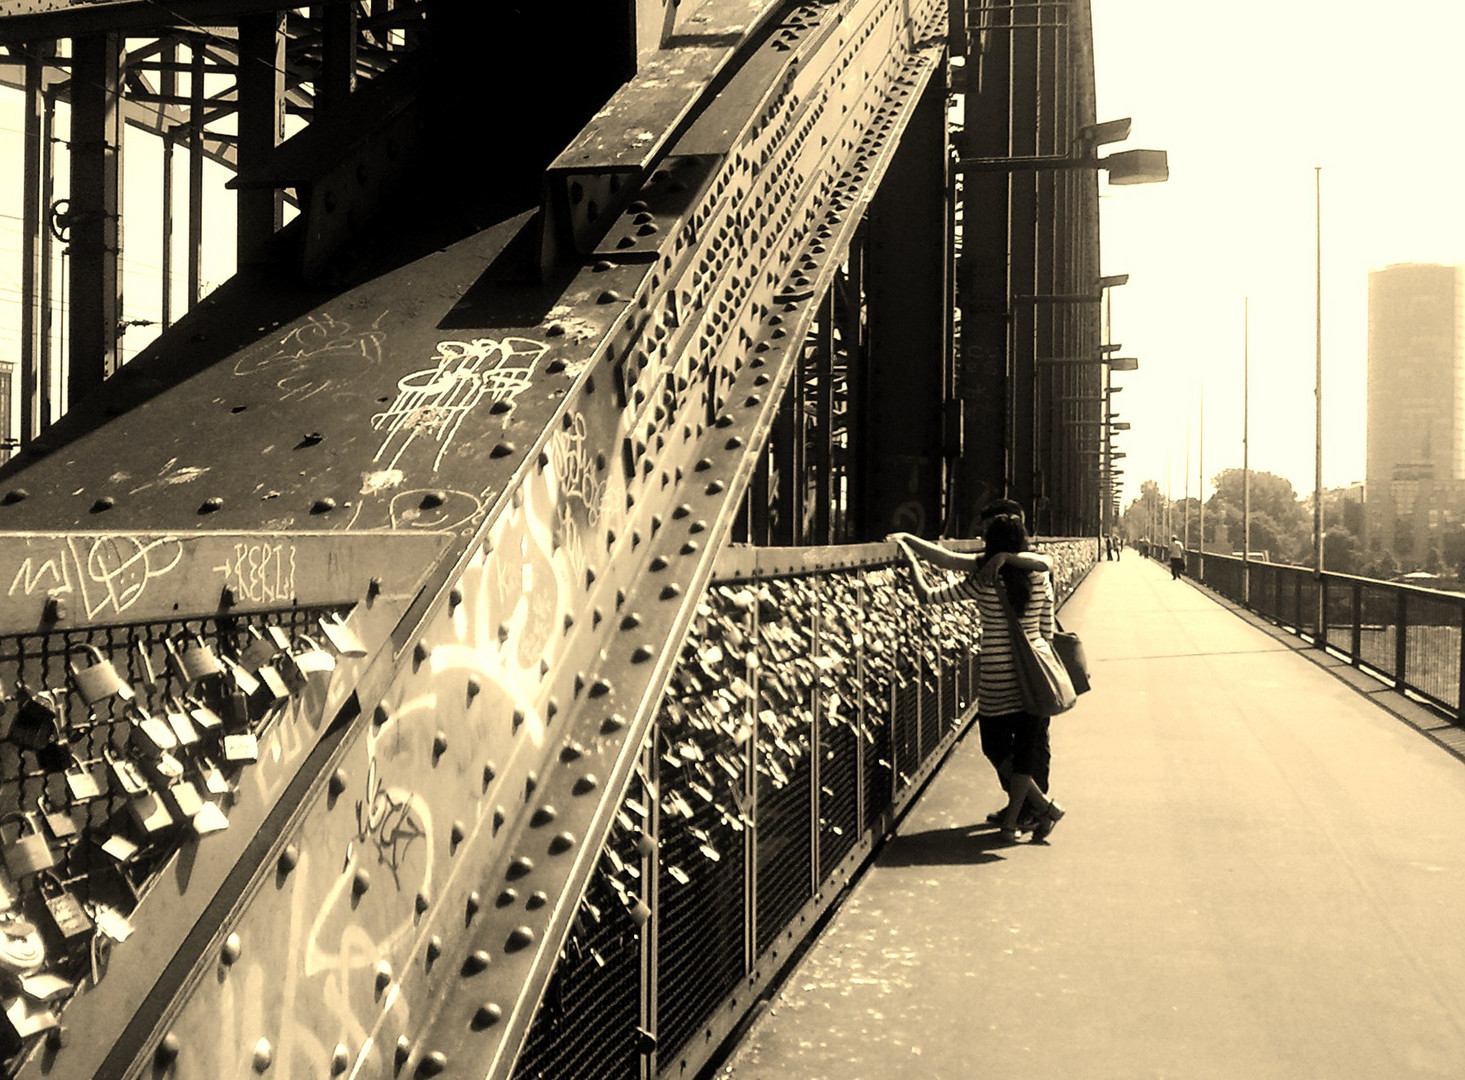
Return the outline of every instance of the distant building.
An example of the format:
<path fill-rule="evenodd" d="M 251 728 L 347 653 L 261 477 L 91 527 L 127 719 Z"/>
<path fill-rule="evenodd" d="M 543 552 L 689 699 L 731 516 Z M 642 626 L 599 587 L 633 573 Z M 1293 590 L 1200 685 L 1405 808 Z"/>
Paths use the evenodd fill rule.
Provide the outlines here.
<path fill-rule="evenodd" d="M 1369 274 L 1365 543 L 1369 549 L 1390 549 L 1404 562 L 1422 562 L 1431 547 L 1444 552 L 1465 520 L 1465 334 L 1462 330 L 1462 272 L 1460 267 L 1422 264 L 1398 264 Z"/>

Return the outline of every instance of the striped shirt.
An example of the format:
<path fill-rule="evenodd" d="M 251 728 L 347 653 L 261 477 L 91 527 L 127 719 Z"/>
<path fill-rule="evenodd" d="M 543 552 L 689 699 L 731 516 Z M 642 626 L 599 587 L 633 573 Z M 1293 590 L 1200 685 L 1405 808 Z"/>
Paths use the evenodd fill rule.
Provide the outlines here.
<path fill-rule="evenodd" d="M 979 585 L 974 573 L 949 585 L 932 591 L 928 603 L 946 603 L 960 601 L 976 601 L 981 629 L 978 672 L 978 715 L 995 716 L 1024 711 L 1014 662 L 1009 628 L 1002 602 L 994 587 Z M 1043 571 L 1033 571 L 1028 575 L 1032 585 L 1032 594 L 1026 609 L 1019 617 L 1025 633 L 1051 639 L 1054 632 L 1054 595 L 1050 575 Z"/>

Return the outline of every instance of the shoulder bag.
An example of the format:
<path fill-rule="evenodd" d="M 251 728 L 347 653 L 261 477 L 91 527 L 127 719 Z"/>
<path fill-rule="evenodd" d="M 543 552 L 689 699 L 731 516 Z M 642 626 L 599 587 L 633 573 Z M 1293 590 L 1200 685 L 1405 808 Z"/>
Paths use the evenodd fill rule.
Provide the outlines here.
<path fill-rule="evenodd" d="M 1075 692 L 1080 695 L 1088 691 L 1090 687 L 1087 659 L 1083 644 L 1077 633 L 1064 630 L 1062 625 L 1055 616 L 1054 620 L 1056 629 L 1051 642 L 1052 646 L 1068 673 L 1073 684 Z"/>
<path fill-rule="evenodd" d="M 1017 676 L 1025 711 L 1035 716 L 1050 717 L 1066 712 L 1076 704 L 1077 693 L 1067 670 L 1050 643 L 1039 635 L 1029 637 L 1012 605 L 1003 582 L 999 579 L 994 585 L 1006 617 Z"/>

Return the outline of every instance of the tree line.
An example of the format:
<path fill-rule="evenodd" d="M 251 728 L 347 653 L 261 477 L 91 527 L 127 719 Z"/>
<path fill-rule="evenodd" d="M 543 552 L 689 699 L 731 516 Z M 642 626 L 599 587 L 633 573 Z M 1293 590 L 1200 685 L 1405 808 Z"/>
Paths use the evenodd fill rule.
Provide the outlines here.
<path fill-rule="evenodd" d="M 1363 506 L 1358 488 L 1323 492 L 1324 569 L 1387 581 L 1413 569 L 1452 577 L 1465 557 L 1465 550 L 1448 559 L 1438 548 L 1429 548 L 1420 566 L 1403 566 L 1393 552 L 1381 549 L 1369 551 L 1363 546 Z M 1250 550 L 1273 562 L 1304 566 L 1314 566 L 1313 494 L 1300 498 L 1289 481 L 1268 471 L 1250 471 Z M 1144 480 L 1139 496 L 1122 513 L 1122 532 L 1130 542 L 1145 539 L 1164 541 L 1172 535 L 1187 539 L 1192 549 L 1201 545 L 1201 499 L 1166 500 L 1157 482 Z M 1205 550 L 1227 554 L 1242 552 L 1243 543 L 1244 470 L 1237 468 L 1223 470 L 1213 480 L 1215 491 L 1204 504 Z"/>

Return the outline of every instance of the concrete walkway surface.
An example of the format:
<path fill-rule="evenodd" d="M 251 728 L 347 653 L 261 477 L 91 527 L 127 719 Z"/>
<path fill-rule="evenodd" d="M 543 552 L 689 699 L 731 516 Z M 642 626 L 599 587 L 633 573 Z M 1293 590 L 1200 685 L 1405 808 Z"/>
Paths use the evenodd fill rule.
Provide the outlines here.
<path fill-rule="evenodd" d="M 1053 724 L 1053 794 L 1069 811 L 1048 842 L 1004 847 L 982 818 L 1004 800 L 972 729 L 717 1076 L 725 1080 L 956 1080 L 1018 1076 L 1078 1080 L 1397 1080 L 1416 1077 L 1465 1077 L 1465 764 L 1356 688 L 1298 653 L 1298 645 L 1258 627 L 1164 567 L 1127 553 L 1120 563 L 1100 562 L 1062 612 L 1064 624 L 1084 635 L 1095 688 Z"/>

